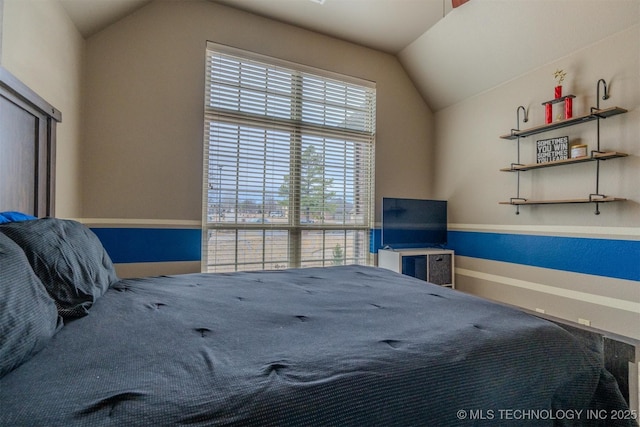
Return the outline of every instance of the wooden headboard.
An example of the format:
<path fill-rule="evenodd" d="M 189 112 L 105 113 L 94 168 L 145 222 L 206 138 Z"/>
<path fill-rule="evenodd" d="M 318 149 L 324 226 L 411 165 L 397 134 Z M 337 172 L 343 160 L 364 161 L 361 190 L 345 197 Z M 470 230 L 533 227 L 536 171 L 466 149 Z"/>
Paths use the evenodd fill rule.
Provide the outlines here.
<path fill-rule="evenodd" d="M 18 211 L 40 217 L 55 215 L 55 168 L 56 124 L 61 121 L 61 112 L 52 106 L 0 65 L 0 211 Z"/>

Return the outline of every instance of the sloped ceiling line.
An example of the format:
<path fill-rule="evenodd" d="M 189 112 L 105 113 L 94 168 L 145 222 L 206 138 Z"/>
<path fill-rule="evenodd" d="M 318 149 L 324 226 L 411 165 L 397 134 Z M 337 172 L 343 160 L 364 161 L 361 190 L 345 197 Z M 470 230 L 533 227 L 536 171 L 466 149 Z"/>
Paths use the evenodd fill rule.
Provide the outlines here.
<path fill-rule="evenodd" d="M 396 55 L 422 96 L 433 111 L 438 111 L 596 42 L 608 36 L 640 23 L 640 0 L 404 0 L 366 0 L 366 7 L 358 0 L 327 0 L 323 5 L 307 0 L 207 0 L 239 9 Z M 153 1 L 177 1 L 173 0 L 59 0 L 83 36 L 87 38 Z"/>
<path fill-rule="evenodd" d="M 556 60 L 614 34 L 625 30 L 640 23 L 640 0 L 603 1 L 599 0 L 474 0 L 462 7 L 454 10 L 400 52 L 398 58 L 429 106 L 434 111 L 440 110 Z"/>

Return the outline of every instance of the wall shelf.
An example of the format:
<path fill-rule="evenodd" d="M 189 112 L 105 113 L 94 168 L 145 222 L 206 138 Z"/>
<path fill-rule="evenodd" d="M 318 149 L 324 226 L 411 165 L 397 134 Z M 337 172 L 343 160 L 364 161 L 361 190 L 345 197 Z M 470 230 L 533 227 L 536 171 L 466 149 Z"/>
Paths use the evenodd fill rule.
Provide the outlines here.
<path fill-rule="evenodd" d="M 517 130 L 513 129 L 510 134 L 500 136 L 501 139 L 514 140 L 520 137 L 525 137 L 553 130 L 575 125 L 580 123 L 592 121 L 601 118 L 605 118 L 616 115 L 626 113 L 626 109 L 618 107 L 610 107 L 612 108 L 600 109 L 592 109 L 591 113 L 587 115 L 579 116 L 564 120 L 542 125 L 523 130 Z"/>
<path fill-rule="evenodd" d="M 530 170 L 563 165 L 586 162 L 596 161 L 628 156 L 628 154 L 619 152 L 612 151 L 610 152 L 592 152 L 592 155 L 590 156 L 553 161 L 543 163 L 521 164 L 523 165 L 514 164 L 509 167 L 500 169 L 500 171 L 509 172 L 525 171 Z"/>
<path fill-rule="evenodd" d="M 596 216 L 600 213 L 599 203 L 617 202 L 626 200 L 625 198 L 606 196 L 599 191 L 600 175 L 600 161 L 628 156 L 628 154 L 616 151 L 601 151 L 600 146 L 600 119 L 603 119 L 628 112 L 626 109 L 618 107 L 603 108 L 599 107 L 601 84 L 604 88 L 603 101 L 609 98 L 605 80 L 601 79 L 597 82 L 596 94 L 596 107 L 592 107 L 589 114 L 575 117 L 529 128 L 524 130 L 520 130 L 520 109 L 524 112 L 523 123 L 528 121 L 526 109 L 522 106 L 517 108 L 518 129 L 512 129 L 510 133 L 499 137 L 503 139 L 516 140 L 518 149 L 517 160 L 508 167 L 500 169 L 500 171 L 517 173 L 516 197 L 512 197 L 509 201 L 499 202 L 501 204 L 512 205 L 516 206 L 516 214 L 519 214 L 519 206 L 525 205 L 571 204 L 594 203 Z M 520 196 L 520 172 L 537 169 L 596 161 L 595 191 L 586 198 L 551 200 L 532 200 Z M 596 142 L 597 148 L 591 151 L 590 156 L 563 159 L 540 163 L 523 164 L 520 160 L 520 139 L 525 137 L 580 124 L 596 120 L 597 124 Z M 542 105 L 554 104 L 576 96 L 569 95 L 552 100 L 543 102 Z"/>
<path fill-rule="evenodd" d="M 519 206 L 520 205 L 534 205 L 557 204 L 573 204 L 596 203 L 618 202 L 628 200 L 624 198 L 610 197 L 603 196 L 603 197 L 592 198 L 576 199 L 545 200 L 514 199 L 510 201 L 499 202 L 499 204 Z"/>

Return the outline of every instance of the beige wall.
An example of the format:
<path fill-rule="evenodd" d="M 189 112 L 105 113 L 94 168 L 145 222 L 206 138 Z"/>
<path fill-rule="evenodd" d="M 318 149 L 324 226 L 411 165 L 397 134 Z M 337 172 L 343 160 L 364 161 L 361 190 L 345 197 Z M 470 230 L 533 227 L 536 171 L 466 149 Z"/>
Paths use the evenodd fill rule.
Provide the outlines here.
<path fill-rule="evenodd" d="M 640 146 L 637 139 L 640 134 L 640 56 L 638 52 L 639 26 L 618 34 L 485 92 L 436 113 L 436 188 L 439 195 L 448 199 L 452 205 L 450 223 L 571 225 L 592 226 L 640 226 L 640 188 L 637 184 L 640 167 Z M 630 112 L 601 121 L 601 148 L 630 153 L 630 157 L 612 160 L 601 164 L 601 191 L 613 196 L 627 197 L 628 203 L 601 205 L 602 215 L 593 215 L 593 207 L 565 205 L 521 208 L 518 216 L 511 207 L 498 205 L 498 201 L 507 200 L 516 193 L 516 175 L 498 171 L 517 159 L 517 143 L 498 138 L 516 127 L 516 110 L 521 104 L 528 109 L 530 122 L 521 124 L 522 129 L 544 124 L 544 109 L 541 103 L 553 97 L 554 78 L 553 71 L 563 68 L 568 74 L 563 84 L 565 93 L 574 93 L 574 115 L 588 114 L 590 106 L 596 106 L 596 82 L 603 77 L 608 83 L 611 98 L 600 102 L 601 107 L 621 106 Z M 559 199 L 584 197 L 595 190 L 594 164 L 569 166 L 521 173 L 521 195 L 531 198 Z M 567 135 L 571 141 L 580 141 L 595 150 L 597 125 L 593 122 L 537 135 L 521 140 L 522 162 L 535 163 L 535 140 Z"/>
<path fill-rule="evenodd" d="M 4 6 L 4 0 L 0 0 L 0 65 L 2 62 L 2 55 L 3 35 L 3 26 Z"/>
<path fill-rule="evenodd" d="M 436 140 L 436 175 L 434 183 L 436 195 L 449 200 L 451 229 L 464 231 L 587 237 L 629 240 L 640 240 L 640 143 L 640 52 L 638 48 L 640 25 L 616 34 L 483 93 L 460 102 L 435 114 Z M 600 101 L 601 108 L 617 106 L 627 109 L 629 113 L 601 120 L 601 149 L 626 152 L 630 156 L 601 163 L 600 193 L 627 198 L 626 202 L 601 204 L 601 215 L 594 215 L 594 205 L 524 206 L 516 216 L 515 208 L 497 204 L 516 195 L 517 174 L 498 171 L 516 161 L 517 143 L 498 138 L 517 126 L 516 111 L 520 104 L 529 110 L 529 123 L 520 125 L 522 129 L 544 124 L 543 101 L 553 98 L 554 72 L 558 68 L 566 70 L 565 93 L 575 94 L 574 115 L 588 114 L 590 106 L 596 106 L 596 86 L 598 79 L 605 78 L 610 90 L 610 100 Z M 533 309 L 542 308 L 550 314 L 576 321 L 580 318 L 591 320 L 593 326 L 640 338 L 640 288 L 638 282 L 466 258 L 460 256 L 457 283 L 458 289 Z M 586 197 L 595 190 L 595 164 L 588 163 L 521 173 L 521 196 L 529 198 L 557 199 Z M 596 122 L 591 122 L 523 139 L 521 143 L 521 162 L 534 163 L 535 140 L 548 137 L 569 135 L 570 141 L 578 141 L 596 149 Z M 516 286 L 523 280 L 529 284 L 524 288 Z M 579 299 L 585 296 L 574 291 L 586 292 L 586 302 Z M 586 282 L 598 285 L 585 287 Z"/>
<path fill-rule="evenodd" d="M 124 218 L 182 220 L 199 220 L 201 212 L 204 67 L 205 45 L 208 40 L 377 82 L 376 198 L 393 195 L 424 197 L 431 195 L 431 153 L 432 127 L 431 113 L 395 57 L 328 37 L 205 1 L 154 2 L 87 40 L 84 131 L 86 137 L 83 154 L 84 218 Z"/>
<path fill-rule="evenodd" d="M 0 64 L 62 113 L 62 123 L 58 125 L 57 139 L 56 174 L 57 187 L 56 194 L 56 215 L 64 217 L 78 217 L 82 211 L 81 198 L 80 154 L 81 134 L 81 90 L 84 41 L 58 1 L 18 0 L 5 0 L 0 3 L 2 20 L 1 35 Z"/>

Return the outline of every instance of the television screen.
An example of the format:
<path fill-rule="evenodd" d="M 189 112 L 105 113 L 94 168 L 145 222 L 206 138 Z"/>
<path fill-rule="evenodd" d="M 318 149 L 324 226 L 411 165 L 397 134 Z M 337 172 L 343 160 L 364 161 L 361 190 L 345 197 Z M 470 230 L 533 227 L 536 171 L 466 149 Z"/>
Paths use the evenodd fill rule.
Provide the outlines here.
<path fill-rule="evenodd" d="M 399 249 L 404 248 L 418 248 L 441 247 L 447 244 L 447 202 L 442 200 L 429 200 L 394 198 L 383 198 L 382 223 L 382 232 L 381 241 L 383 248 Z"/>

